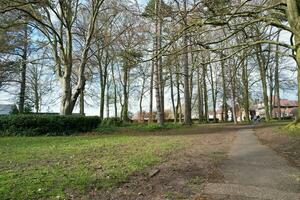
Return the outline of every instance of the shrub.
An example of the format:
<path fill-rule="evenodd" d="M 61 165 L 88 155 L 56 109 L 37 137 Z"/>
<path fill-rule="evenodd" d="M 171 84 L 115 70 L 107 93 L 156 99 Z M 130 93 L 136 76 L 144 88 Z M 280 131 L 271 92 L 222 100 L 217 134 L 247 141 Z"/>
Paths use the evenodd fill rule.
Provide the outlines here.
<path fill-rule="evenodd" d="M 102 126 L 121 126 L 122 124 L 122 120 L 118 117 L 113 117 L 111 118 L 106 118 L 102 120 L 101 125 Z"/>
<path fill-rule="evenodd" d="M 24 136 L 52 135 L 66 135 L 74 133 L 90 131 L 98 127 L 100 121 L 98 117 L 73 116 L 46 115 L 10 115 L 8 116 L 0 116 L 0 135 L 5 136 L 15 135 Z"/>

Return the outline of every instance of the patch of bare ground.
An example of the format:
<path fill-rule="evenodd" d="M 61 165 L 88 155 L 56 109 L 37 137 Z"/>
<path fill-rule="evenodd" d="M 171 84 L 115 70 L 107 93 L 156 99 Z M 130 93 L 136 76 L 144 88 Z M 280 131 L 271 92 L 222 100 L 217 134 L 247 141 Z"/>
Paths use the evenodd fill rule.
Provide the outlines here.
<path fill-rule="evenodd" d="M 274 150 L 280 155 L 284 157 L 288 160 L 290 164 L 298 168 L 300 168 L 300 137 L 298 136 L 293 136 L 288 134 L 287 131 L 281 128 L 280 129 L 273 126 L 260 126 L 255 128 L 255 133 L 262 143 L 270 147 Z"/>
<path fill-rule="evenodd" d="M 107 190 L 91 190 L 87 196 L 80 199 L 94 199 L 117 200 L 164 200 L 168 199 L 172 200 L 181 199 L 209 199 L 207 198 L 200 198 L 199 195 L 202 191 L 202 184 L 209 182 L 222 182 L 223 176 L 218 170 L 217 166 L 226 156 L 231 144 L 235 137 L 235 130 L 238 128 L 234 126 L 213 126 L 211 127 L 199 126 L 197 127 L 161 132 L 161 134 L 172 134 L 176 135 L 181 134 L 187 136 L 185 137 L 186 149 L 171 153 L 162 164 L 157 165 L 147 169 L 142 172 L 137 172 L 131 175 L 127 182 L 119 185 L 118 187 Z M 159 132 L 151 134 L 159 134 Z"/>

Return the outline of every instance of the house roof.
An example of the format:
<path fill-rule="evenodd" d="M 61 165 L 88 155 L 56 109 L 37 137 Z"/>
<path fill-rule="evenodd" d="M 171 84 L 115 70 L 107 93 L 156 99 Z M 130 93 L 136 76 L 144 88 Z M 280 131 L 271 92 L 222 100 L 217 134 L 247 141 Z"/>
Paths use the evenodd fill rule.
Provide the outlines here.
<path fill-rule="evenodd" d="M 286 107 L 297 107 L 298 105 L 298 101 L 294 100 L 291 100 L 282 98 L 281 100 L 280 98 L 280 105 Z M 278 100 L 276 96 L 272 96 L 274 106 L 277 105 Z"/>
<path fill-rule="evenodd" d="M 0 115 L 5 115 L 10 114 L 14 106 L 13 104 L 0 104 Z"/>
<path fill-rule="evenodd" d="M 296 107 L 298 106 L 298 102 L 293 100 L 284 99 L 280 99 L 280 104 L 281 106 Z M 277 102 L 275 99 L 275 104 L 276 106 Z"/>

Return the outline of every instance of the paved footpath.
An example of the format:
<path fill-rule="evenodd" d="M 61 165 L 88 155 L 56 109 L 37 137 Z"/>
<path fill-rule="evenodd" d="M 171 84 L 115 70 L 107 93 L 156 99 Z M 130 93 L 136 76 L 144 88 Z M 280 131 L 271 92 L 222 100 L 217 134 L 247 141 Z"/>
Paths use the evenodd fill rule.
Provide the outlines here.
<path fill-rule="evenodd" d="M 222 164 L 221 169 L 225 179 L 225 183 L 210 183 L 205 186 L 204 193 L 226 197 L 225 199 L 252 199 L 263 200 L 267 199 L 272 200 L 300 200 L 300 183 L 299 181 L 300 171 L 288 165 L 287 161 L 278 155 L 268 147 L 261 144 L 253 133 L 253 130 L 249 129 L 246 129 L 238 131 L 236 140 L 234 142 L 229 153 L 228 159 Z"/>

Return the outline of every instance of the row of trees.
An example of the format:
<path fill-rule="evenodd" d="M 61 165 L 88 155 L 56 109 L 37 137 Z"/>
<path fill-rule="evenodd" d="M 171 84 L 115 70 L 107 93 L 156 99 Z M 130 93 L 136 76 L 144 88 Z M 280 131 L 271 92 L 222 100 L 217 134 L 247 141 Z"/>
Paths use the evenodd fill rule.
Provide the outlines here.
<path fill-rule="evenodd" d="M 2 0 L 0 6 L 0 15 L 1 19 L 0 38 L 4 45 L 0 48 L 0 90 L 19 89 L 18 96 L 19 110 L 23 113 L 25 102 L 29 101 L 34 105 L 37 112 L 41 109 L 42 101 L 49 105 L 52 100 L 41 100 L 54 93 L 54 99 L 60 98 L 60 115 L 71 115 L 77 105 L 82 115 L 86 104 L 99 103 L 99 117 L 110 116 L 110 107 L 112 103 L 114 116 L 121 116 L 124 121 L 128 121 L 130 105 L 138 104 L 140 117 L 144 111 L 146 101 L 148 107 L 150 124 L 156 118 L 158 123 L 163 125 L 164 121 L 165 102 L 171 102 L 166 105 L 171 106 L 175 122 L 192 123 L 192 116 L 197 116 L 200 122 L 208 121 L 209 110 L 213 111 L 214 120 L 216 120 L 217 110 L 220 106 L 222 121 L 228 121 L 228 110 L 231 110 L 233 120 L 237 123 L 237 112 L 243 110 L 246 114 L 244 120 L 249 121 L 249 108 L 257 96 L 263 99 L 267 121 L 272 118 L 272 109 L 275 102 L 271 96 L 275 96 L 280 100 L 280 90 L 298 84 L 299 91 L 300 75 L 296 82 L 291 75 L 299 70 L 300 64 L 300 20 L 300 6 L 296 0 L 276 1 L 266 1 L 262 0 L 250 1 L 191 0 L 176 1 L 151 0 L 143 7 L 137 1 L 73 0 L 47 0 L 43 1 L 25 0 Z M 290 36 L 290 42 L 283 39 L 286 35 Z M 298 91 L 298 102 L 300 102 L 300 96 Z"/>

